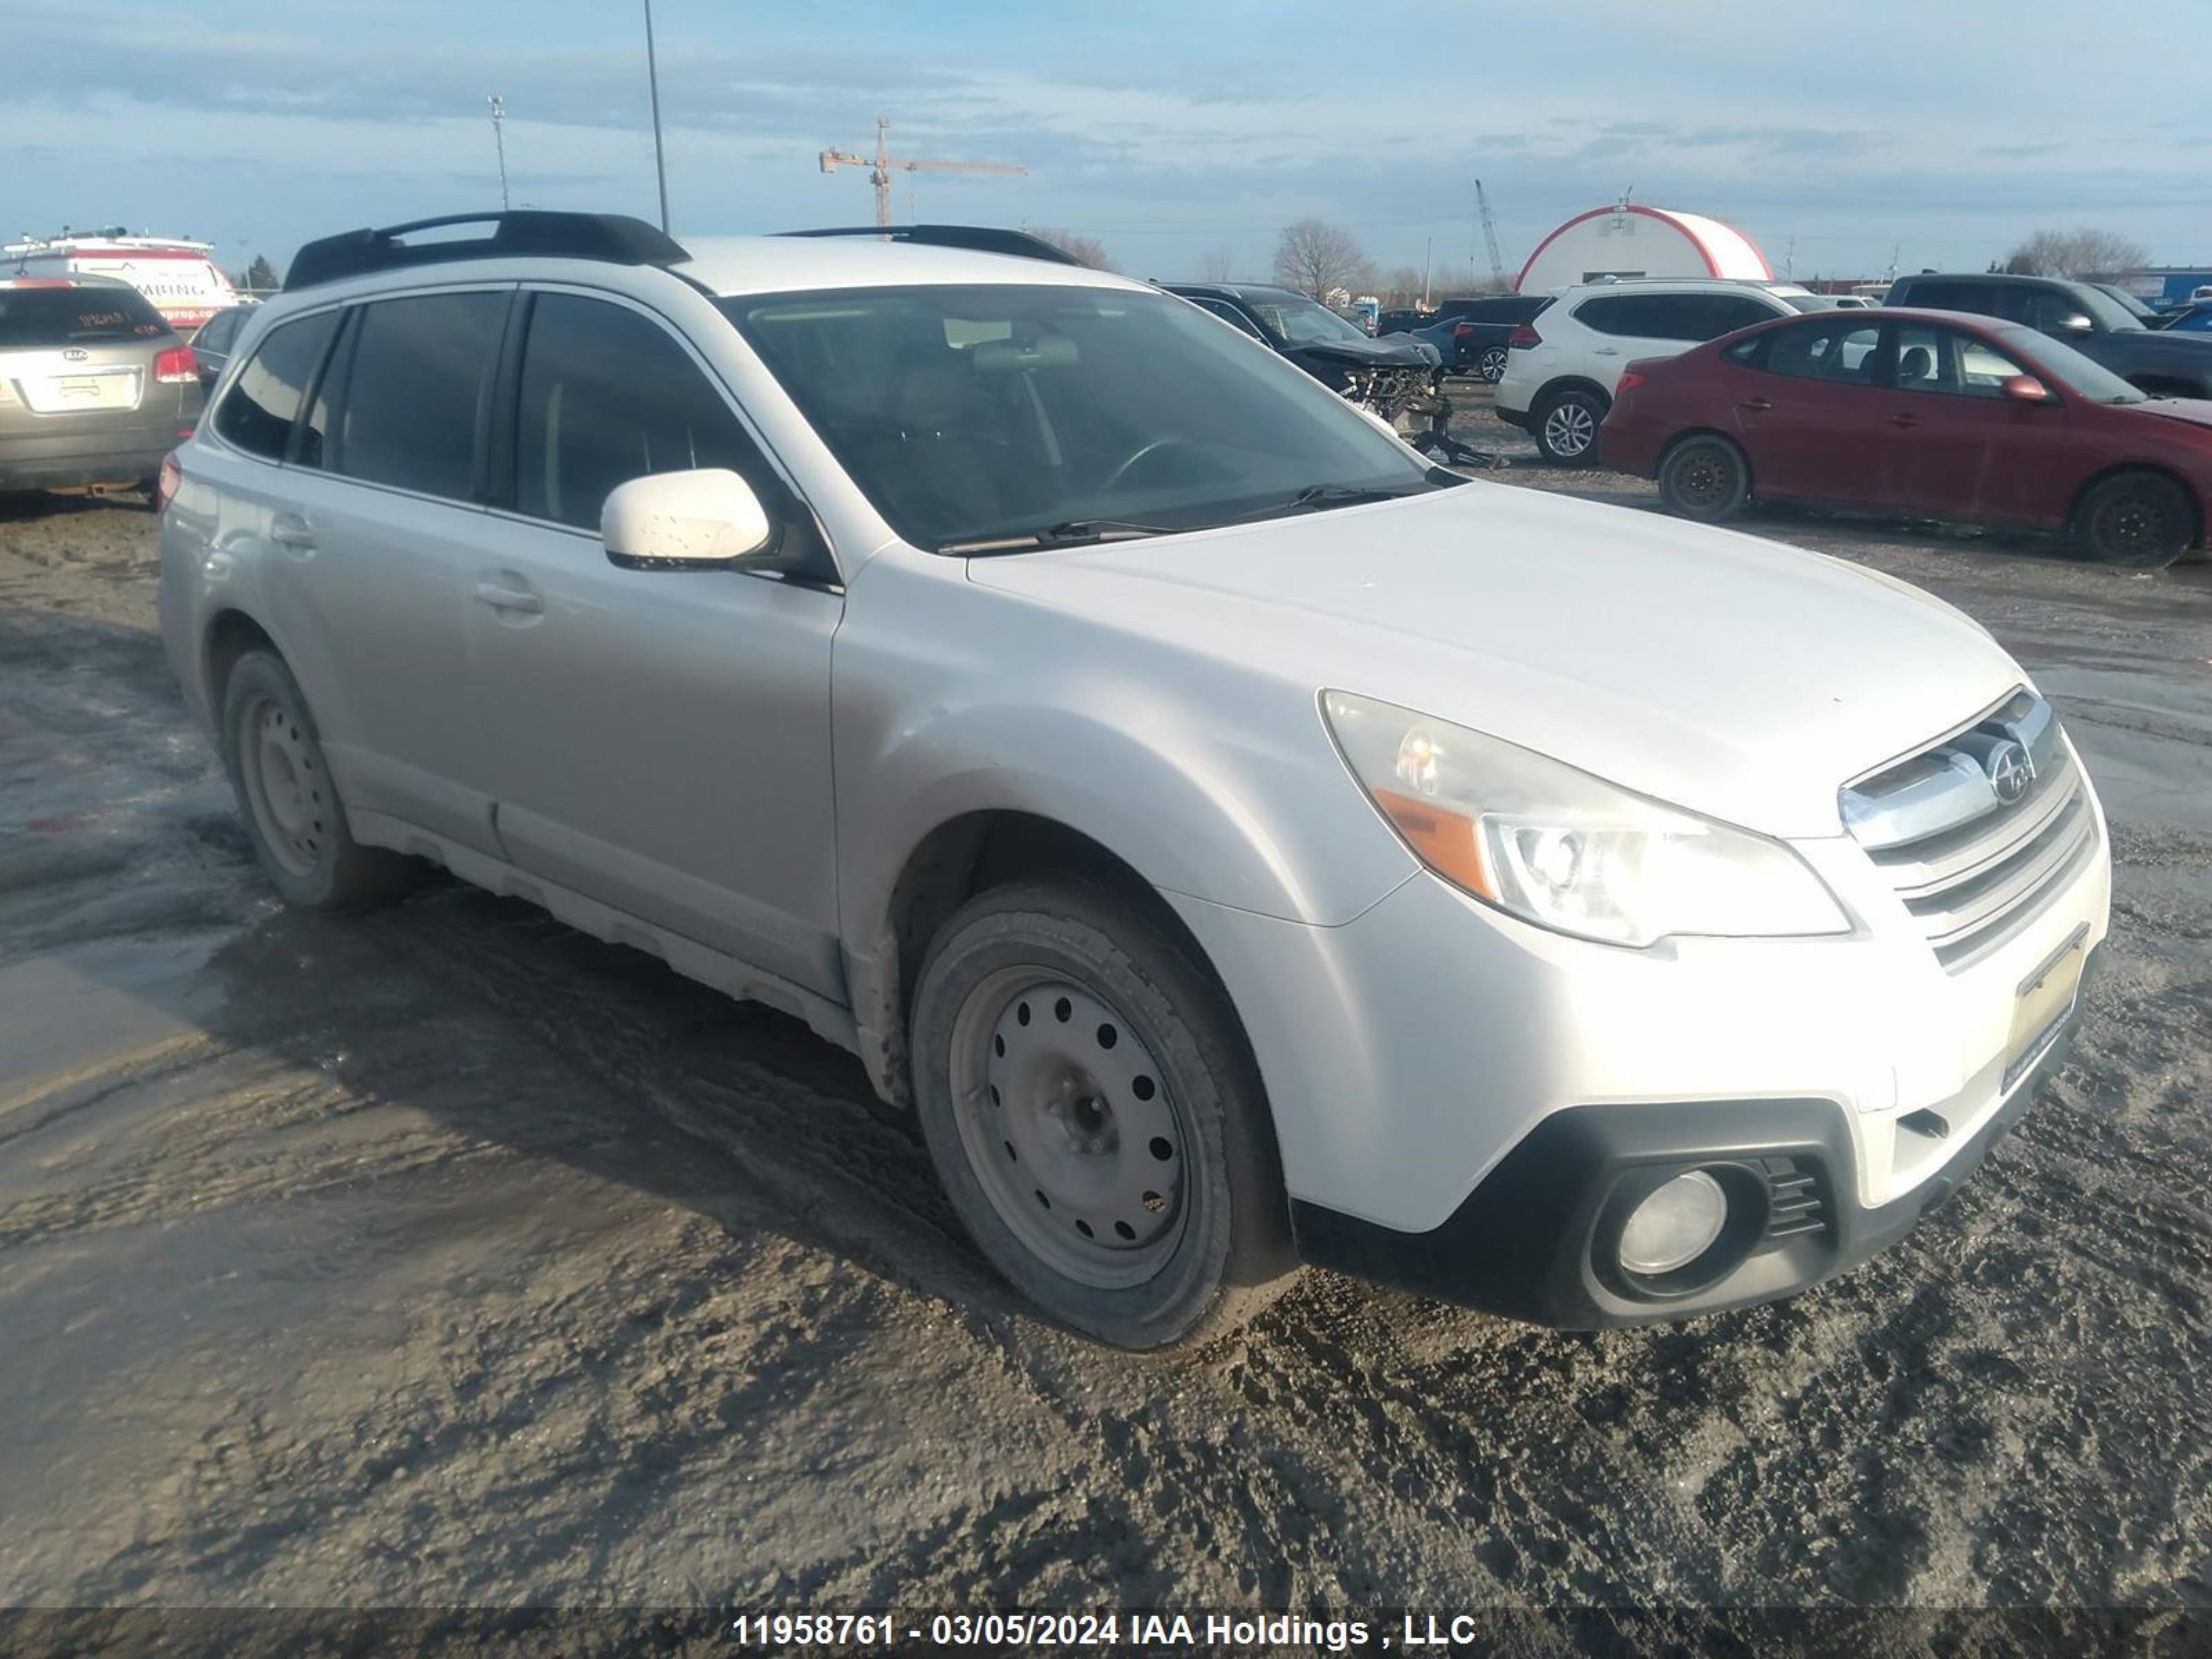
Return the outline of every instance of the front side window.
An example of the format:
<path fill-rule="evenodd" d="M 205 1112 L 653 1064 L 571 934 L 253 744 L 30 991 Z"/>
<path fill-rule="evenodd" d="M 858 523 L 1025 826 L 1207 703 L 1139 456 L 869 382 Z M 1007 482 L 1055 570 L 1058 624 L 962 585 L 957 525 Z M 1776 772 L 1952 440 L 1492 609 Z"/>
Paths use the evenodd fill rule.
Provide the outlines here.
<path fill-rule="evenodd" d="M 735 297 L 720 302 L 840 463 L 900 535 L 918 546 L 960 551 L 994 538 L 1033 545 L 1103 520 L 1126 534 L 1183 529 L 1342 503 L 1350 492 L 1408 493 L 1443 486 L 1416 458 L 1303 372 L 1274 355 L 1252 351 L 1183 301 L 1165 293 L 1081 286 L 1002 284 L 890 288 Z"/>
<path fill-rule="evenodd" d="M 234 307 L 219 313 L 198 331 L 192 342 L 196 349 L 213 353 L 221 353 L 228 351 L 238 331 L 242 317 L 242 308 Z"/>
<path fill-rule="evenodd" d="M 1229 323 L 1252 338 L 1263 339 L 1259 328 L 1238 309 L 1224 301 L 1209 298 L 1200 298 L 1195 301 L 1201 308 Z"/>
<path fill-rule="evenodd" d="M 477 437 L 508 301 L 507 293 L 479 291 L 420 295 L 369 302 L 356 321 L 331 457 L 334 470 L 348 477 L 453 499 L 467 499 L 475 471 Z"/>
<path fill-rule="evenodd" d="M 243 452 L 271 460 L 283 460 L 307 387 L 336 330 L 339 313 L 331 310 L 278 325 L 266 335 L 222 400 L 215 420 L 216 430 L 225 441 Z"/>
<path fill-rule="evenodd" d="M 2019 362 L 1978 337 L 1924 325 L 1904 324 L 1898 327 L 1896 380 L 1898 390 L 1996 399 L 2002 397 L 2002 382 L 2027 372 Z"/>
<path fill-rule="evenodd" d="M 661 326 L 623 306 L 569 295 L 541 293 L 532 302 L 517 410 L 514 507 L 532 517 L 596 531 L 606 495 L 618 484 L 647 474 L 703 468 L 725 468 L 740 474 L 766 501 L 769 495 L 761 456 L 726 401 L 682 346 Z"/>

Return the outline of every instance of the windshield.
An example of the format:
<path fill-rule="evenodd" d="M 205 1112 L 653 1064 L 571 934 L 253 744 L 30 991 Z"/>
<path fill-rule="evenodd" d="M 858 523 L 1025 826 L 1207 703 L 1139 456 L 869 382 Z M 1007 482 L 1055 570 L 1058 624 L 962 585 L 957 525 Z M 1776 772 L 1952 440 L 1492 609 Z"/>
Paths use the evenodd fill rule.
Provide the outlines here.
<path fill-rule="evenodd" d="M 842 466 L 900 535 L 918 547 L 950 550 L 995 538 L 1077 539 L 1091 525 L 1127 534 L 1181 530 L 1339 503 L 1357 492 L 1407 493 L 1465 481 L 1432 470 L 1315 380 L 1183 301 L 1161 293 L 1077 286 L 976 285 L 884 288 L 737 297 L 719 301 Z"/>
<path fill-rule="evenodd" d="M 2147 402 L 2146 396 L 2121 377 L 2056 337 L 2023 327 L 2011 326 L 1993 331 L 2006 344 L 2085 398 L 2095 402 L 2118 404 Z"/>
<path fill-rule="evenodd" d="M 2078 301 L 2081 309 L 2088 313 L 2103 330 L 2121 331 L 2142 329 L 2143 325 L 2139 319 L 2109 294 L 2096 287 L 2082 284 L 2066 292 L 2066 299 L 2069 302 Z"/>
<path fill-rule="evenodd" d="M 1314 301 L 1302 296 L 1285 296 L 1280 299 L 1255 297 L 1247 293 L 1244 302 L 1265 328 L 1278 342 L 1295 345 L 1322 344 L 1368 338 L 1361 328 Z"/>
<path fill-rule="evenodd" d="M 2107 295 L 2139 320 L 2145 320 L 2154 317 L 2158 313 L 2139 297 L 2113 285 L 2100 283 L 2093 285 L 2097 290 Z"/>
<path fill-rule="evenodd" d="M 137 291 L 118 285 L 71 285 L 62 287 L 0 287 L 0 347 L 22 348 L 98 343 L 125 343 L 156 338 L 169 332 L 167 325 Z"/>

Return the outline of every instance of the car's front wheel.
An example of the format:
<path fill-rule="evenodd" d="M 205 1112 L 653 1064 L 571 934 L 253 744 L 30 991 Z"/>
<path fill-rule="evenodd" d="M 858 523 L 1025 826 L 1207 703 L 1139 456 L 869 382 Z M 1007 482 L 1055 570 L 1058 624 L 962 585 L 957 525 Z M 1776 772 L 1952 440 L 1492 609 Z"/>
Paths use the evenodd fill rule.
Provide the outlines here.
<path fill-rule="evenodd" d="M 355 842 L 324 755 L 319 732 L 299 687 L 283 661 L 272 652 L 253 649 L 238 659 L 223 687 L 221 727 L 223 756 L 251 843 L 264 868 L 284 900 L 304 908 L 333 911 L 365 909 L 395 901 L 412 885 L 421 868 L 412 859 Z"/>
<path fill-rule="evenodd" d="M 919 978 L 912 1016 L 913 1084 L 922 1130 L 941 1182 L 968 1231 L 996 1269 L 1054 1320 L 1121 1346 L 1146 1350 L 1190 1339 L 1252 1313 L 1291 1266 L 1282 1184 L 1258 1077 L 1223 994 L 1177 943 L 1133 907 L 1086 884 L 1026 883 L 990 890 L 969 902 L 940 929 Z"/>
<path fill-rule="evenodd" d="M 1509 349 L 1502 344 L 1494 344 L 1483 348 L 1477 359 L 1475 369 L 1483 381 L 1493 386 L 1502 380 L 1510 360 Z"/>
<path fill-rule="evenodd" d="M 1668 510 L 1678 516 L 1704 523 L 1722 523 L 1737 515 L 1749 498 L 1750 471 L 1744 453 L 1734 442 L 1716 434 L 1700 434 L 1680 440 L 1668 450 L 1660 464 L 1657 480 L 1661 497 Z"/>
<path fill-rule="evenodd" d="M 1538 449 L 1546 460 L 1558 466 L 1580 466 L 1595 461 L 1598 430 L 1610 406 L 1598 393 L 1581 388 L 1570 388 L 1547 398 L 1537 413 L 1534 434 Z"/>
<path fill-rule="evenodd" d="M 2199 529 L 2197 509 L 2187 491 L 2176 480 L 2154 472 L 2130 472 L 2106 478 L 2082 496 L 2073 521 L 2075 539 L 2091 556 L 2103 562 L 2137 569 L 2159 569 L 2177 562 L 2196 540 Z"/>

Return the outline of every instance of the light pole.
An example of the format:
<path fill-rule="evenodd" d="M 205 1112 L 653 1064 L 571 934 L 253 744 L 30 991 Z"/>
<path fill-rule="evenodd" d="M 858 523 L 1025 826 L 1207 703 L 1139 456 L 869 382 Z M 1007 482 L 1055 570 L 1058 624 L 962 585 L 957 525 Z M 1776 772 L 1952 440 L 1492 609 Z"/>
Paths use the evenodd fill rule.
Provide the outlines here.
<path fill-rule="evenodd" d="M 649 82 L 655 151 L 656 171 L 658 185 L 660 228 L 665 234 L 669 229 L 669 216 L 660 110 L 658 94 L 657 71 L 653 29 L 651 0 L 643 0 Z"/>
<path fill-rule="evenodd" d="M 498 92 L 494 91 L 488 98 L 491 122 L 494 127 L 497 153 L 502 210 L 507 210 L 511 206 L 503 141 L 504 102 Z"/>

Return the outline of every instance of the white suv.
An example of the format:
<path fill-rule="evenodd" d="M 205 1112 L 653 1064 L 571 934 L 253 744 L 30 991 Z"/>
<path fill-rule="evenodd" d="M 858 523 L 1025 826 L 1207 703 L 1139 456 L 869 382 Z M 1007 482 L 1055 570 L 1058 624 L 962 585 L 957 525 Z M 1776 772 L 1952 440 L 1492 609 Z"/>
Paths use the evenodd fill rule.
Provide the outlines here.
<path fill-rule="evenodd" d="M 1581 465 L 1595 460 L 1596 432 L 1609 410 L 1620 374 L 1633 360 L 1670 357 L 1699 343 L 1759 323 L 1823 307 L 1826 303 L 1796 285 L 1704 279 L 1583 284 L 1566 289 L 1536 322 L 1515 330 L 1494 402 L 1498 418 L 1531 433 L 1543 458 L 1555 465 Z"/>
<path fill-rule="evenodd" d="M 1443 472 L 1273 351 L 1170 295 L 1076 265 L 877 239 L 672 240 L 635 220 L 514 213 L 471 241 L 365 231 L 302 248 L 284 294 L 259 310 L 164 486 L 161 600 L 166 644 L 185 695 L 218 739 L 258 860 L 287 901 L 332 912 L 398 900 L 424 860 L 799 1018 L 859 1055 L 886 1103 L 915 1114 L 954 1212 L 1003 1273 L 1062 1322 L 1135 1347 L 1178 1340 L 1247 1310 L 1301 1257 L 1558 1326 L 1638 1324 L 1784 1296 L 1864 1259 L 1966 1176 L 2063 1048 L 2084 967 L 2107 930 L 2109 861 L 2096 794 L 2051 709 L 1990 636 L 1953 609 L 1885 575 L 1733 534 Z"/>

